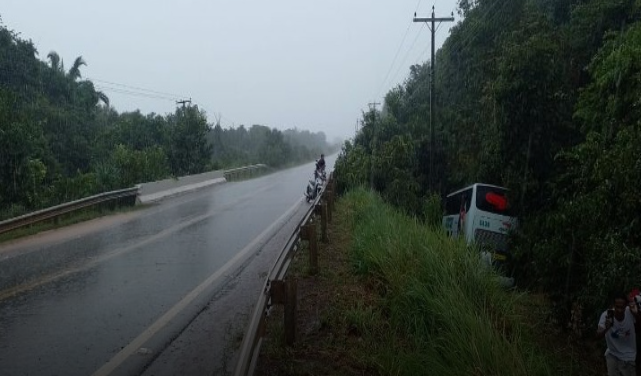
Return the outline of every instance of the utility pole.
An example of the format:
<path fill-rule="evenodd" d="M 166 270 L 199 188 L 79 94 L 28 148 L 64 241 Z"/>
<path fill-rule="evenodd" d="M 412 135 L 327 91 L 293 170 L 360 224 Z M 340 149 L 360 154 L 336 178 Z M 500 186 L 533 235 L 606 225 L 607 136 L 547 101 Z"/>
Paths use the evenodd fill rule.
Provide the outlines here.
<path fill-rule="evenodd" d="M 427 25 L 431 32 L 431 59 L 430 63 L 431 67 L 430 78 L 430 162 L 429 181 L 430 189 L 433 189 L 434 185 L 434 171 L 433 152 L 435 145 L 434 125 L 433 125 L 436 114 L 435 99 L 435 40 L 436 22 L 454 22 L 453 13 L 451 17 L 443 17 L 439 18 L 435 17 L 434 6 L 432 8 L 432 16 L 429 18 L 417 18 L 415 12 L 413 20 L 415 22 L 426 22 Z"/>
<path fill-rule="evenodd" d="M 370 159 L 370 187 L 373 192 L 374 189 L 374 155 L 376 147 L 377 142 L 376 133 L 376 106 L 381 103 L 375 102 L 370 102 L 368 104 L 373 116 L 372 133 L 372 151 Z"/>
<path fill-rule="evenodd" d="M 190 105 L 191 105 L 191 98 L 187 100 L 184 100 L 176 101 L 177 106 L 178 105 L 182 105 L 183 109 L 187 103 Z"/>

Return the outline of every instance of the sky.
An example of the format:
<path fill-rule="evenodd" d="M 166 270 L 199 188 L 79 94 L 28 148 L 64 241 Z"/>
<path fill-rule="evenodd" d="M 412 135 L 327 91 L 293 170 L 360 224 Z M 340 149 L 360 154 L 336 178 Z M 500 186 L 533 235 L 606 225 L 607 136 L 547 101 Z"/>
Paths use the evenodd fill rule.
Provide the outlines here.
<path fill-rule="evenodd" d="M 414 12 L 419 17 L 431 17 L 433 5 L 436 17 L 449 17 L 454 13 L 454 21 L 439 24 L 436 31 L 436 49 L 440 48 L 454 25 L 461 20 L 456 11 L 456 0 L 329 0 L 314 2 L 287 0 L 258 1 L 254 0 L 112 0 L 105 2 L 82 0 L 3 0 L 0 15 L 3 26 L 18 33 L 21 39 L 32 41 L 42 61 L 50 51 L 58 52 L 67 70 L 80 55 L 88 65 L 81 68 L 82 78 L 92 80 L 97 89 L 109 96 L 111 106 L 119 112 L 139 110 L 145 114 L 152 112 L 163 115 L 174 112 L 178 101 L 187 100 L 205 111 L 210 123 L 220 122 L 224 128 L 258 124 L 282 130 L 293 128 L 326 134 L 329 142 L 354 136 L 357 121 L 373 102 L 382 103 L 386 93 L 406 79 L 411 65 L 427 62 L 430 57 L 431 32 L 425 23 L 413 22 Z"/>

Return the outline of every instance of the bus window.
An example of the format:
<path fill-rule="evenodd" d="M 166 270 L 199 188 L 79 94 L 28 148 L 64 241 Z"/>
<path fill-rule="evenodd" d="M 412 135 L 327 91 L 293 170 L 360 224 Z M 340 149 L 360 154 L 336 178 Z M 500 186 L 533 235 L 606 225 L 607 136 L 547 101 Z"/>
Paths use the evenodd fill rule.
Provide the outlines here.
<path fill-rule="evenodd" d="M 479 210 L 495 214 L 498 214 L 508 216 L 512 216 L 508 200 L 506 196 L 506 190 L 500 188 L 481 185 L 477 187 L 476 205 Z"/>
<path fill-rule="evenodd" d="M 443 219 L 443 225 L 449 235 L 454 236 L 464 235 L 464 228 L 465 218 L 471 208 L 473 195 L 473 188 L 471 187 L 446 196 L 445 204 L 445 213 Z"/>
<path fill-rule="evenodd" d="M 471 200 L 473 191 L 470 187 L 470 189 L 451 195 L 446 198 L 445 209 L 446 215 L 459 215 L 463 206 L 464 206 L 468 211 L 471 205 Z"/>
<path fill-rule="evenodd" d="M 457 196 L 450 196 L 446 198 L 445 209 L 445 215 L 453 215 L 458 214 L 459 208 L 460 198 Z"/>

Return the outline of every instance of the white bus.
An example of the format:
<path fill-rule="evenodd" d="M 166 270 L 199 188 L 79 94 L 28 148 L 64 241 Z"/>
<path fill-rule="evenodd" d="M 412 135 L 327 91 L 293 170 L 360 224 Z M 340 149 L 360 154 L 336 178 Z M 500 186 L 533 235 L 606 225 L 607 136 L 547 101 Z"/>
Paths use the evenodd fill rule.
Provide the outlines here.
<path fill-rule="evenodd" d="M 517 226 L 517 220 L 512 213 L 506 196 L 507 188 L 487 184 L 477 183 L 454 192 L 446 196 L 445 205 L 445 211 L 443 219 L 443 226 L 448 234 L 455 237 L 464 236 L 468 244 L 475 243 L 484 251 L 491 253 L 494 261 L 500 263 L 506 260 L 508 254 L 507 243 L 507 233 Z"/>

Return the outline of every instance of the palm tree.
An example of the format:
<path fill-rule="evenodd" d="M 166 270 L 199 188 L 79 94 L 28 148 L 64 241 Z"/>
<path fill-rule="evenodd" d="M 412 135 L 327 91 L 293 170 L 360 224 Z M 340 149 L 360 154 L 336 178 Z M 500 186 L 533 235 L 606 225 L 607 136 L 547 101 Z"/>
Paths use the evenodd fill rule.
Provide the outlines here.
<path fill-rule="evenodd" d="M 100 91 L 96 90 L 92 81 L 88 80 L 84 80 L 77 83 L 78 90 L 78 95 L 85 99 L 86 103 L 90 103 L 92 107 L 96 105 L 101 101 L 109 108 L 109 99 L 106 94 Z"/>
<path fill-rule="evenodd" d="M 51 67 L 53 71 L 61 73 L 65 77 L 75 82 L 81 77 L 80 67 L 88 65 L 81 55 L 75 59 L 73 64 L 69 71 L 65 73 L 63 60 L 60 57 L 57 52 L 51 51 L 47 56 L 50 62 Z M 103 92 L 95 90 L 93 84 L 89 81 L 80 81 L 80 87 L 84 87 L 96 103 L 102 101 L 109 108 L 109 98 Z M 71 90 L 69 86 L 67 90 Z M 87 85 L 88 82 L 91 85 Z"/>
<path fill-rule="evenodd" d="M 47 56 L 50 62 L 51 68 L 55 71 L 61 72 L 62 73 L 69 78 L 74 81 L 81 78 L 80 67 L 84 65 L 87 65 L 81 55 L 74 60 L 74 64 L 66 74 L 64 68 L 64 63 L 57 52 L 51 51 Z"/>
<path fill-rule="evenodd" d="M 103 102 L 106 106 L 107 107 L 109 107 L 109 103 L 110 105 L 109 99 L 107 95 L 101 91 L 95 91 L 96 94 L 99 100 Z"/>
<path fill-rule="evenodd" d="M 70 78 L 74 81 L 75 81 L 80 78 L 81 78 L 80 67 L 84 65 L 86 66 L 87 65 L 85 61 L 83 60 L 82 56 L 80 56 L 75 59 L 73 66 L 70 69 L 67 75 Z"/>
<path fill-rule="evenodd" d="M 60 57 L 57 52 L 53 51 L 51 51 L 47 56 L 50 61 L 51 67 L 54 70 L 60 72 L 64 72 L 64 65 Z"/>

